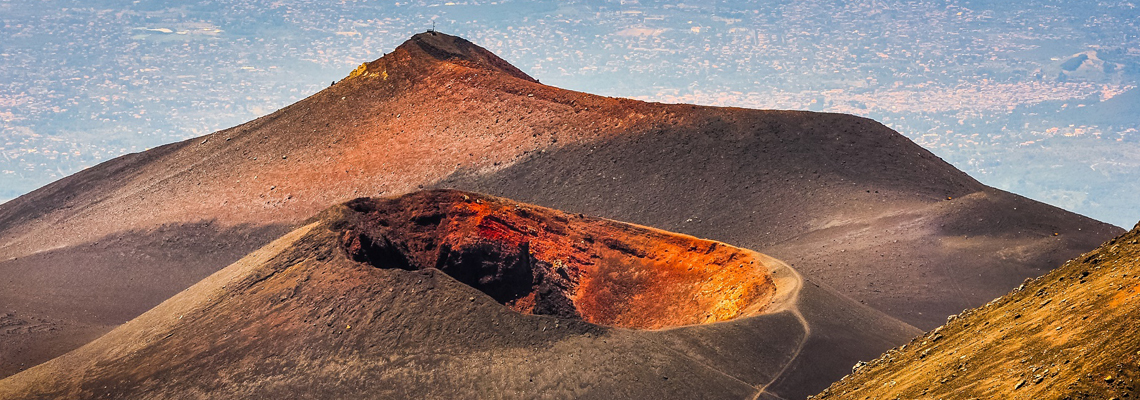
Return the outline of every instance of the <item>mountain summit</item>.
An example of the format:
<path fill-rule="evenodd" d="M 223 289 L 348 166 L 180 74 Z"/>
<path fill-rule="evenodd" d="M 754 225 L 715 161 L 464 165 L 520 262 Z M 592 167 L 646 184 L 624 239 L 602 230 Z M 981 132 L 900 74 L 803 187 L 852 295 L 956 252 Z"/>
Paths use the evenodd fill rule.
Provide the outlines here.
<path fill-rule="evenodd" d="M 538 82 L 536 80 L 494 54 L 462 38 L 432 31 L 415 35 L 398 47 L 390 54 L 371 62 L 363 64 L 351 73 L 349 78 L 361 76 L 378 76 L 386 80 L 395 74 L 401 77 L 412 76 L 428 71 L 439 63 L 444 63 L 457 67 L 498 72 L 532 82 Z"/>

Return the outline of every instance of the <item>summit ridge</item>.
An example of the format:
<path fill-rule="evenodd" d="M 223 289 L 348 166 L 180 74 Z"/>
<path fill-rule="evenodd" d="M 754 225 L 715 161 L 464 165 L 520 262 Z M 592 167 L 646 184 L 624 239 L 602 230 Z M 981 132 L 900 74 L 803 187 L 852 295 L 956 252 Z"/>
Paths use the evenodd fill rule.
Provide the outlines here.
<path fill-rule="evenodd" d="M 398 47 L 391 53 L 371 62 L 364 63 L 350 74 L 349 78 L 361 76 L 379 76 L 385 79 L 395 71 L 411 76 L 431 69 L 441 63 L 484 71 L 502 73 L 531 82 L 539 82 L 527 74 L 491 52 L 465 39 L 436 31 L 429 31 L 414 35 Z"/>

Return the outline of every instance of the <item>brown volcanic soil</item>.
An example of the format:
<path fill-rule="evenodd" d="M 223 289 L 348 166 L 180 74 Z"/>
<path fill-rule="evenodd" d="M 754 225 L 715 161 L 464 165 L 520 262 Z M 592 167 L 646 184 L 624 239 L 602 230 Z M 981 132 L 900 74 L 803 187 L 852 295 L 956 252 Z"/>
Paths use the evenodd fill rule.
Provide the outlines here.
<path fill-rule="evenodd" d="M 921 398 L 1082 399 L 1135 398 L 1140 395 L 1140 336 L 1136 335 L 1140 306 L 1140 224 L 1135 229 L 1037 279 L 982 307 L 965 311 L 944 325 L 873 361 L 819 395 L 820 399 L 865 399 Z"/>
<path fill-rule="evenodd" d="M 171 291 L 190 286 L 217 270 L 214 265 L 228 263 L 258 248 L 256 244 L 262 237 L 282 231 L 282 227 L 272 225 L 257 227 L 245 225 L 222 227 L 211 221 L 192 224 L 171 224 L 144 231 L 127 231 L 80 245 L 45 251 L 0 262 L 0 354 L 0 376 L 8 376 L 76 348 L 100 336 L 116 326 L 133 318 L 171 296 Z"/>
<path fill-rule="evenodd" d="M 877 122 L 845 115 L 671 106 L 685 113 L 691 129 L 657 129 L 645 134 L 618 138 L 599 144 L 568 145 L 524 160 L 497 172 L 455 176 L 438 185 L 494 194 L 574 212 L 594 214 L 718 240 L 768 253 L 843 293 L 916 326 L 931 329 L 962 309 L 983 304 L 1017 286 L 1024 278 L 1037 276 L 1124 230 L 980 184 Z"/>
<path fill-rule="evenodd" d="M 601 97 L 544 86 L 488 52 L 461 39 L 437 33 L 419 35 L 330 88 L 272 114 L 237 127 L 100 164 L 0 206 L 0 311 L 50 326 L 2 337 L 0 375 L 44 360 L 147 309 L 282 234 L 325 207 L 362 196 L 396 195 L 431 186 L 467 188 L 724 241 L 775 254 L 844 294 L 918 326 L 932 327 L 946 315 L 983 302 L 1120 232 L 1118 228 L 985 187 L 875 121 L 844 115 L 667 105 Z M 75 317 L 75 310 L 93 310 L 83 316 Z"/>
<path fill-rule="evenodd" d="M 872 355 L 917 333 L 913 328 L 799 278 L 795 272 L 778 261 L 748 250 L 653 229 L 561 212 L 471 193 L 430 191 L 389 199 L 359 199 L 323 212 L 315 221 L 286 235 L 80 349 L 0 381 L 0 398 L 181 398 L 186 397 L 245 398 L 285 397 L 322 398 L 648 398 L 795 398 L 826 385 L 836 364 Z M 545 317 L 537 305 L 569 300 L 583 319 L 592 319 L 588 304 L 605 290 L 630 307 L 618 315 L 643 314 L 639 320 L 660 318 L 659 309 L 691 317 L 654 325 L 696 324 L 661 330 L 626 329 L 586 323 L 575 316 Z M 752 284 L 761 295 L 740 303 L 756 306 L 708 319 L 708 305 L 739 304 L 732 288 Z M 685 269 L 668 282 L 629 282 L 629 277 L 662 268 Z M 514 299 L 555 292 L 566 295 L 535 299 L 528 308 L 499 296 L 510 291 Z M 613 317 L 605 322 L 621 325 L 627 320 Z"/>

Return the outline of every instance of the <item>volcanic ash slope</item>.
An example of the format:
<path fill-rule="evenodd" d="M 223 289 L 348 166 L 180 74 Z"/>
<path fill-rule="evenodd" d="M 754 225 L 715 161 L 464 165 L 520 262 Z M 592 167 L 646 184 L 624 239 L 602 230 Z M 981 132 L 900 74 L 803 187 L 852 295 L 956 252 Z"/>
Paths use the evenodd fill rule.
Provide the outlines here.
<path fill-rule="evenodd" d="M 819 395 L 818 399 L 858 399 L 931 398 L 954 399 L 986 398 L 1019 399 L 1125 399 L 1140 396 L 1140 285 L 1140 224 L 1133 230 L 984 306 L 964 312 L 943 326 L 869 363 Z"/>
<path fill-rule="evenodd" d="M 455 191 L 427 191 L 389 199 L 358 199 L 336 207 L 76 351 L 0 381 L 0 398 L 181 398 L 185 397 L 246 398 L 287 397 L 326 398 L 755 398 L 797 398 L 824 387 L 837 370 L 917 334 L 915 329 L 809 282 L 775 259 L 725 244 L 607 220 L 569 214 L 499 198 Z"/>
<path fill-rule="evenodd" d="M 0 319 L 18 328 L 0 331 L 0 376 L 7 376 L 75 348 L 138 315 L 294 228 L 325 208 L 362 196 L 401 195 L 426 186 L 484 192 L 577 213 L 586 213 L 726 242 L 772 255 L 851 298 L 921 328 L 934 328 L 948 315 L 985 302 L 1116 235 L 1124 230 L 982 185 L 890 129 L 871 120 L 846 115 L 661 104 L 602 97 L 543 85 L 488 51 L 458 37 L 432 32 L 418 35 L 329 88 L 271 114 L 231 129 L 107 161 L 0 206 Z"/>

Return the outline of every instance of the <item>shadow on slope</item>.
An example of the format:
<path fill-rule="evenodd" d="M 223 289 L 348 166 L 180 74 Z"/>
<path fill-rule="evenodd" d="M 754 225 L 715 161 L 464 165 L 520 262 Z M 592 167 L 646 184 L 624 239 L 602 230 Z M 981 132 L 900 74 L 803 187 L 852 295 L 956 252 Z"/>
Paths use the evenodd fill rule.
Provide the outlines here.
<path fill-rule="evenodd" d="M 0 381 L 0 398 L 100 397 L 163 398 L 205 395 L 230 398 L 299 397 L 328 398 L 459 398 L 476 397 L 531 398 L 538 396 L 586 398 L 752 398 L 767 387 L 766 397 L 793 398 L 826 385 L 837 371 L 847 369 L 855 359 L 876 353 L 918 332 L 913 328 L 810 283 L 807 290 L 798 290 L 803 281 L 779 261 L 740 248 L 734 251 L 756 255 L 771 271 L 777 285 L 795 283 L 796 289 L 763 313 L 720 322 L 657 330 L 634 330 L 601 326 L 574 319 L 523 314 L 433 268 L 409 271 L 398 261 L 389 268 L 353 260 L 342 239 L 366 227 L 356 223 L 379 220 L 364 214 L 358 200 L 355 205 L 333 207 L 311 224 L 290 233 L 76 351 Z M 572 217 L 585 222 L 649 233 L 640 244 L 653 246 L 659 240 L 698 240 L 595 218 Z M 477 194 L 449 194 L 513 205 L 506 210 L 544 214 L 552 211 Z M 421 192 L 403 199 L 431 198 Z"/>
<path fill-rule="evenodd" d="M 287 229 L 281 226 L 243 226 L 222 227 L 212 220 L 189 224 L 173 224 L 146 231 L 132 231 L 106 236 L 97 241 L 0 261 L 0 312 L 9 315 L 11 324 L 3 323 L 0 338 L 6 351 L 0 352 L 0 376 L 7 376 L 35 365 L 77 347 L 166 300 L 169 296 L 215 272 L 218 265 L 231 263 L 261 246 L 266 236 L 279 235 Z"/>
<path fill-rule="evenodd" d="M 676 118 L 698 128 L 691 130 L 660 129 L 596 143 L 568 145 L 530 157 L 494 173 L 457 174 L 437 185 L 485 192 L 575 212 L 589 213 L 722 241 L 772 254 L 845 294 L 914 325 L 930 328 L 962 309 L 982 304 L 1019 283 L 1121 232 L 1119 228 L 982 185 L 900 135 L 874 121 L 842 115 L 799 112 L 764 112 L 684 106 L 662 106 L 676 111 Z"/>

